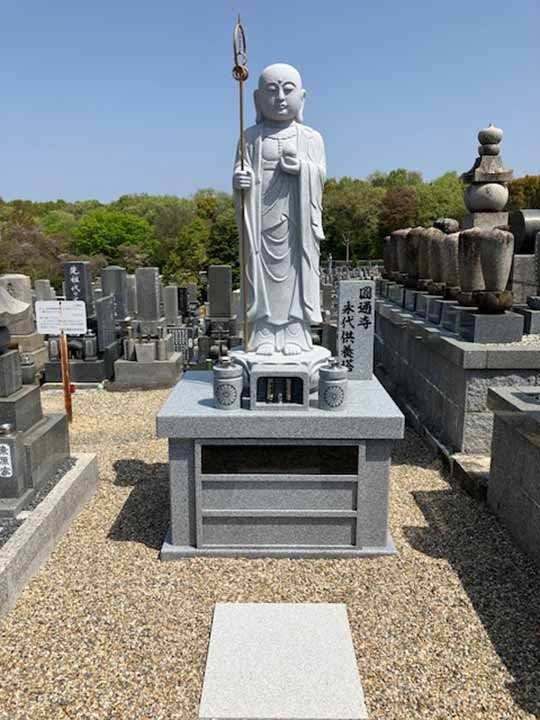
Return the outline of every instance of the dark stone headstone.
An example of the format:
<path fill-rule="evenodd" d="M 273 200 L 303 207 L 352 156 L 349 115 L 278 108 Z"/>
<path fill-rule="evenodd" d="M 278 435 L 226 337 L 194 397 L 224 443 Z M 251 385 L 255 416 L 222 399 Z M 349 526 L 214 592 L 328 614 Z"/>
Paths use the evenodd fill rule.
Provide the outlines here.
<path fill-rule="evenodd" d="M 104 297 L 108 295 L 112 295 L 114 299 L 115 313 L 116 320 L 123 320 L 129 315 L 127 305 L 127 272 L 124 268 L 117 266 L 108 266 L 101 271 L 101 284 Z"/>
<path fill-rule="evenodd" d="M 99 351 L 103 352 L 107 347 L 115 342 L 117 338 L 114 314 L 114 299 L 111 294 L 95 302 L 96 308 L 97 338 Z"/>
<path fill-rule="evenodd" d="M 81 300 L 85 302 L 86 306 L 87 316 L 90 317 L 95 314 L 94 302 L 92 288 L 91 267 L 89 261 L 69 261 L 64 264 L 64 282 L 65 296 L 67 300 Z"/>
<path fill-rule="evenodd" d="M 175 326 L 178 322 L 179 309 L 178 296 L 178 289 L 176 285 L 170 285 L 163 288 L 164 310 L 167 325 Z"/>
<path fill-rule="evenodd" d="M 142 320 L 155 321 L 160 320 L 160 281 L 158 268 L 154 267 L 137 268 L 136 273 L 137 302 L 138 318 Z"/>
<path fill-rule="evenodd" d="M 135 275 L 127 275 L 127 307 L 128 315 L 133 318 L 137 316 L 137 303 L 136 284 L 136 280 Z"/>
<path fill-rule="evenodd" d="M 232 316 L 232 274 L 231 267 L 227 265 L 211 265 L 208 270 L 208 286 L 209 318 L 228 318 Z"/>
<path fill-rule="evenodd" d="M 178 293 L 179 311 L 182 316 L 190 315 L 196 308 L 198 303 L 197 298 L 197 283 L 189 283 L 178 288 Z"/>

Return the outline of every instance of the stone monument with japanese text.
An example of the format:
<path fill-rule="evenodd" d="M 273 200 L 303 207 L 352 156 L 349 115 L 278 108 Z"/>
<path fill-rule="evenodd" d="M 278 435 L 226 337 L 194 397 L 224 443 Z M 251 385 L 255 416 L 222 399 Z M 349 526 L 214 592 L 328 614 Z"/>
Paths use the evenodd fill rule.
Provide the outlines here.
<path fill-rule="evenodd" d="M 324 238 L 321 210 L 325 167 L 324 145 L 320 134 L 303 124 L 305 92 L 299 72 L 290 65 L 276 64 L 262 71 L 255 94 L 257 120 L 240 142 L 233 179 L 237 203 L 243 297 L 240 307 L 245 316 L 244 348 L 235 348 L 215 372 L 186 372 L 157 415 L 157 436 L 168 438 L 171 506 L 170 530 L 161 548 L 162 560 L 201 556 L 294 557 L 362 557 L 396 552 L 387 528 L 390 456 L 393 443 L 403 437 L 404 417 L 372 373 L 374 282 L 347 279 L 340 283 L 340 358 L 332 358 L 329 349 L 313 344 L 311 323 L 321 323 L 319 247 Z M 346 396 L 346 403 L 319 403 L 319 384 L 335 396 Z"/>

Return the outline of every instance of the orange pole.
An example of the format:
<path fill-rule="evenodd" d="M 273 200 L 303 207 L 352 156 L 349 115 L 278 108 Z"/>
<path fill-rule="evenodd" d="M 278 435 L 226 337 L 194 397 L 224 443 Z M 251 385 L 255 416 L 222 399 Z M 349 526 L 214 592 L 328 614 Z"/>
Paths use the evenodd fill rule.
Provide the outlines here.
<path fill-rule="evenodd" d="M 71 424 L 73 418 L 72 407 L 72 400 L 70 386 L 69 359 L 67 337 L 63 331 L 62 332 L 60 338 L 60 346 L 61 366 L 65 408 L 68 420 Z"/>

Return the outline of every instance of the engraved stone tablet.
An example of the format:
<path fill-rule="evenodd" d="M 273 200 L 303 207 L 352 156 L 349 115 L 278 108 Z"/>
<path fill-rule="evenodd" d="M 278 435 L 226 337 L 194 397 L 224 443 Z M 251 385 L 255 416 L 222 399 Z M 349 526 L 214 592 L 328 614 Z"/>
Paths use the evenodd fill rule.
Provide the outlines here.
<path fill-rule="evenodd" d="M 371 380 L 373 372 L 374 317 L 375 290 L 373 281 L 355 280 L 347 280 L 338 282 L 338 322 L 337 353 L 342 365 L 348 368 L 350 379 Z"/>
<path fill-rule="evenodd" d="M 5 478 L 11 478 L 13 474 L 13 468 L 12 463 L 10 446 L 5 443 L 0 443 L 0 479 Z"/>

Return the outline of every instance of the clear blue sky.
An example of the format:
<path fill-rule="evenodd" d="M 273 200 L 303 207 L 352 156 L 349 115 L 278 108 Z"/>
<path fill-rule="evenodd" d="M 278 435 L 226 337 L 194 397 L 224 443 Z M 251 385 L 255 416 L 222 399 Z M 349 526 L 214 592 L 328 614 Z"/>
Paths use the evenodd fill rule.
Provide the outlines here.
<path fill-rule="evenodd" d="M 503 158 L 517 175 L 540 173 L 540 0 L 474 2 L 470 0 L 380 0 L 376 1 L 202 0 L 3 0 L 0 29 L 0 195 L 5 199 L 99 199 L 106 202 L 124 193 L 189 194 L 204 186 L 228 191 L 237 130 L 237 87 L 231 76 L 231 35 L 237 11 L 241 11 L 246 30 L 251 74 L 247 88 L 247 121 L 253 122 L 251 95 L 261 68 L 275 61 L 289 62 L 300 68 L 308 94 L 304 121 L 322 132 L 325 137 L 329 175 L 363 177 L 374 171 L 403 167 L 420 171 L 430 180 L 450 169 L 466 171 L 476 156 L 476 131 L 491 121 L 504 129 Z"/>

